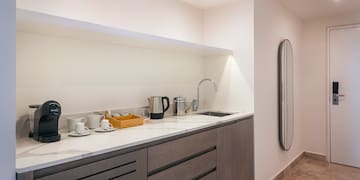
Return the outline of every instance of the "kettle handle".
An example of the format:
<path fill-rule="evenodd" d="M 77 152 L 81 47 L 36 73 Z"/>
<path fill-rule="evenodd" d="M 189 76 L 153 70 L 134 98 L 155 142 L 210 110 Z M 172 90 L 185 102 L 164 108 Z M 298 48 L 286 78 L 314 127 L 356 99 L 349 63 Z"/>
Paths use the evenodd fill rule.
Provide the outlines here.
<path fill-rule="evenodd" d="M 169 98 L 165 96 L 166 97 L 162 97 L 162 101 L 163 101 L 162 105 L 163 107 L 163 111 L 164 113 L 168 110 L 170 105 L 169 100 Z M 167 103 L 166 109 L 164 105 L 164 100 L 166 100 L 166 105 Z"/>
<path fill-rule="evenodd" d="M 41 105 L 29 105 L 29 108 L 33 109 L 37 109 L 41 107 Z"/>

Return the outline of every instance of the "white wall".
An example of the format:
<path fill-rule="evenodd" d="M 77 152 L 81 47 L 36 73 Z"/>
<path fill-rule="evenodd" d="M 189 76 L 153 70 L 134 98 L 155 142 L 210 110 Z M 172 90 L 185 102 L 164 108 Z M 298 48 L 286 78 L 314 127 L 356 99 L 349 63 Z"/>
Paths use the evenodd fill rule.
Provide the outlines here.
<path fill-rule="evenodd" d="M 302 120 L 299 115 L 299 89 L 301 89 L 299 85 L 300 80 L 299 71 L 299 62 L 302 60 L 300 54 L 301 53 L 302 23 L 300 19 L 295 16 L 286 9 L 276 0 L 256 0 L 255 3 L 255 179 L 260 180 L 265 180 L 273 178 L 276 175 L 301 153 L 304 149 L 302 137 L 303 133 Z M 295 111 L 294 134 L 294 140 L 290 151 L 282 151 L 279 144 L 278 125 L 278 99 L 277 95 L 278 91 L 277 82 L 277 55 L 279 43 L 284 39 L 288 39 L 292 42 L 294 54 L 295 70 Z"/>
<path fill-rule="evenodd" d="M 28 109 L 27 105 L 34 103 L 40 103 L 50 98 L 58 99 L 63 104 L 65 113 L 74 113 L 113 108 L 139 107 L 147 104 L 146 97 L 152 95 L 165 95 L 169 96 L 182 95 L 190 98 L 195 96 L 197 83 L 203 76 L 203 60 L 202 56 L 156 50 L 126 47 L 96 42 L 78 40 L 27 33 L 17 32 L 17 111 L 19 115 Z"/>
<path fill-rule="evenodd" d="M 208 9 L 204 12 L 204 43 L 209 45 L 232 49 L 234 52 L 234 56 L 227 59 L 220 59 L 208 58 L 205 62 L 206 68 L 206 76 L 215 79 L 219 86 L 219 91 L 216 93 L 208 94 L 209 97 L 215 96 L 214 101 L 210 102 L 211 108 L 232 111 L 240 111 L 253 112 L 254 108 L 253 100 L 254 68 L 253 58 L 254 54 L 254 20 L 253 16 L 254 10 L 254 4 L 253 0 L 238 0 L 219 7 Z"/>
<path fill-rule="evenodd" d="M 199 43 L 202 42 L 202 11 L 194 7 L 179 0 L 104 0 L 79 0 L 75 1 L 71 0 L 52 1 L 44 0 L 16 0 L 17 4 L 17 8 L 21 8 L 50 14 L 58 16 L 91 22 L 107 26 L 122 28 L 129 30 L 182 40 Z"/>
<path fill-rule="evenodd" d="M 70 114 L 110 109 L 140 107 L 148 104 L 147 97 L 153 95 L 160 95 L 172 97 L 181 95 L 187 97 L 189 101 L 196 96 L 196 85 L 204 76 L 203 58 L 198 55 L 185 54 L 167 51 L 125 47 L 111 44 L 80 40 L 36 34 L 17 32 L 17 59 L 16 64 L 17 72 L 16 91 L 17 117 L 20 118 L 30 112 L 27 105 L 42 103 L 50 99 L 58 100 L 63 108 L 63 114 Z"/>
<path fill-rule="evenodd" d="M 306 151 L 314 152 L 320 154 L 327 155 L 327 97 L 326 99 L 327 83 L 327 27 L 351 24 L 360 23 L 360 13 L 348 16 L 342 16 L 309 20 L 304 22 L 303 39 L 303 58 L 301 62 L 301 77 L 302 75 L 301 87 L 302 91 L 300 95 L 302 98 L 301 106 L 302 112 L 302 118 L 304 121 L 304 134 Z"/>
<path fill-rule="evenodd" d="M 15 179 L 15 70 L 16 72 L 15 65 L 15 1 L 11 0 L 2 0 L 0 3 L 0 22 L 1 26 L 0 41 L 0 110 L 0 126 L 2 129 L 0 132 L 0 141 L 1 145 L 0 150 L 0 173 L 1 179 L 7 180 L 10 179 Z"/>

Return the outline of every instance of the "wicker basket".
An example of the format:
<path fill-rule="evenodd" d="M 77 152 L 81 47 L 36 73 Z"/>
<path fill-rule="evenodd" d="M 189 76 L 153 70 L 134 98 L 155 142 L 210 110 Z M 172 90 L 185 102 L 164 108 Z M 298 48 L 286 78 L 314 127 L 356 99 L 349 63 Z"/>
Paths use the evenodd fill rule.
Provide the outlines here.
<path fill-rule="evenodd" d="M 132 114 L 128 114 L 130 115 L 122 116 L 112 117 L 108 115 L 105 116 L 109 121 L 115 129 L 116 128 L 124 128 L 136 126 L 143 125 L 144 123 L 144 119 L 139 116 L 134 115 Z"/>

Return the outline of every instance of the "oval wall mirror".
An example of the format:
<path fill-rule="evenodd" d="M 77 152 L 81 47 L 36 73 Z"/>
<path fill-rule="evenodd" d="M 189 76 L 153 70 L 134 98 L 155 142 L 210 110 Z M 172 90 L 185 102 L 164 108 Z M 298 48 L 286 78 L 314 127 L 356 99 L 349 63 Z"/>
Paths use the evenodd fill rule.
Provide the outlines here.
<path fill-rule="evenodd" d="M 289 150 L 291 147 L 293 139 L 294 131 L 294 82 L 294 66 L 293 53 L 292 46 L 290 41 L 286 39 L 281 42 L 279 47 L 278 54 L 278 68 L 279 100 L 279 132 L 280 144 L 283 150 Z"/>

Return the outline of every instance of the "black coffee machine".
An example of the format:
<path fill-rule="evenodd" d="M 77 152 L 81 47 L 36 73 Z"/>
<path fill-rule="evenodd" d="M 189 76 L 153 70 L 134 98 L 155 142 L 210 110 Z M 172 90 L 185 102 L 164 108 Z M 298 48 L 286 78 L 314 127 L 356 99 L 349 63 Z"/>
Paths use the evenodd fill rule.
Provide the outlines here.
<path fill-rule="evenodd" d="M 31 105 L 28 107 L 32 108 L 36 108 L 34 115 L 33 121 L 30 121 L 30 124 L 31 130 L 28 137 L 32 137 L 36 140 L 40 142 L 48 143 L 53 142 L 60 141 L 61 137 L 59 133 L 58 132 L 58 123 L 61 113 L 61 107 L 59 103 L 55 101 L 51 100 L 52 101 L 48 101 L 41 105 Z"/>

